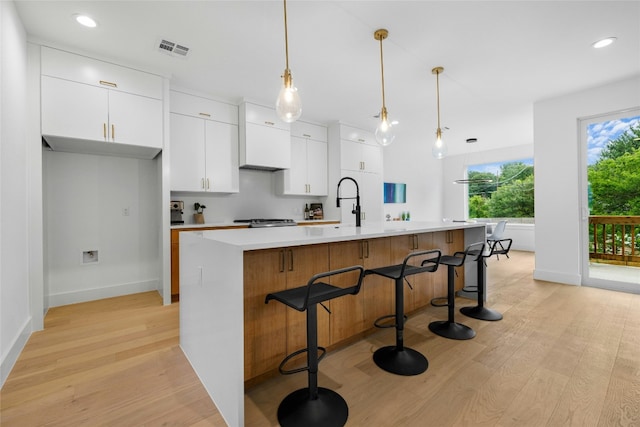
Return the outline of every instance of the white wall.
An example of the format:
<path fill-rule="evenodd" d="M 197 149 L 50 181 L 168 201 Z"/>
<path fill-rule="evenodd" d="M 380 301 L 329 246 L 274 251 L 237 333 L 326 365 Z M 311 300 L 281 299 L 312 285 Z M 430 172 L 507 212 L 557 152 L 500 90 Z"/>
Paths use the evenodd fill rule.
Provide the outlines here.
<path fill-rule="evenodd" d="M 25 31 L 16 13 L 13 2 L 1 1 L 0 8 L 0 219 L 0 385 L 4 383 L 31 331 L 29 295 L 28 202 L 28 156 L 26 140 L 26 76 L 27 60 L 26 37 Z"/>
<path fill-rule="evenodd" d="M 434 158 L 431 153 L 432 144 L 431 135 L 423 140 L 414 140 L 403 138 L 403 134 L 399 133 L 392 144 L 383 148 L 384 166 L 383 181 L 391 183 L 406 183 L 406 203 L 384 204 L 384 215 L 390 214 L 392 218 L 398 217 L 404 211 L 410 212 L 411 221 L 437 221 L 442 219 L 443 197 L 441 188 L 442 182 L 442 162 Z M 374 123 L 371 130 L 374 131 L 376 123 Z"/>
<path fill-rule="evenodd" d="M 159 289 L 160 284 L 159 253 L 160 243 L 158 202 L 160 195 L 157 160 L 149 160 L 60 152 L 45 151 L 45 208 L 46 250 L 48 285 L 48 300 L 50 307 L 126 294 Z M 83 252 L 98 250 L 97 262 L 83 262 Z"/>
<path fill-rule="evenodd" d="M 640 106 L 640 75 L 612 84 L 536 103 L 534 107 L 535 193 L 536 229 L 536 266 L 533 278 L 577 285 L 581 284 L 580 197 L 579 191 L 580 159 L 578 119 Z"/>

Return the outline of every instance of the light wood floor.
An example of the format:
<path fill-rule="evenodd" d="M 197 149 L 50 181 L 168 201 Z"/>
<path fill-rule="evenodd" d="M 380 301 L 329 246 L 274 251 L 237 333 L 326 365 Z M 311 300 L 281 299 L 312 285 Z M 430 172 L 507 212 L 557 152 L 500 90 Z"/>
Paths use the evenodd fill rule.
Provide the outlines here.
<path fill-rule="evenodd" d="M 592 288 L 567 286 L 532 280 L 533 253 L 514 252 L 510 259 L 490 260 L 488 268 L 489 298 L 487 305 L 505 314 L 500 322 L 484 322 L 456 314 L 458 320 L 476 329 L 477 337 L 468 341 L 453 341 L 433 335 L 427 328 L 428 322 L 446 318 L 446 308 L 430 307 L 411 316 L 405 329 L 405 344 L 423 353 L 429 360 L 429 369 L 421 375 L 403 378 L 377 369 L 371 358 L 374 349 L 394 342 L 394 330 L 382 330 L 348 347 L 328 354 L 320 366 L 319 385 L 338 391 L 350 405 L 348 426 L 590 426 L 640 426 L 640 296 Z M 46 318 L 46 331 L 34 333 L 1 392 L 1 426 L 101 426 L 224 426 L 223 422 L 178 346 L 178 304 L 162 308 L 159 296 L 150 293 L 51 309 Z M 277 406 L 284 395 L 307 384 L 305 373 L 272 379 L 246 392 L 246 426 L 275 426 Z M 467 305 L 469 300 L 457 299 L 458 306 Z"/>

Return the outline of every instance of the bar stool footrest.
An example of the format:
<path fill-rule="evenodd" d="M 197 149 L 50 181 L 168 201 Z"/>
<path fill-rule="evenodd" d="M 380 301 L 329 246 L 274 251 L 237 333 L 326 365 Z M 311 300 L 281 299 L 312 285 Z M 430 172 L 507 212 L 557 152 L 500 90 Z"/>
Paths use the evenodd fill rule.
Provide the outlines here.
<path fill-rule="evenodd" d="M 380 322 L 384 321 L 384 320 L 392 318 L 395 319 L 396 315 L 394 314 L 389 314 L 391 315 L 387 315 L 380 317 L 373 322 L 374 326 L 378 328 L 394 328 L 397 326 L 395 323 L 391 324 L 381 324 Z M 408 318 L 406 315 L 403 316 L 405 324 L 408 319 Z"/>
<path fill-rule="evenodd" d="M 472 286 L 468 287 L 464 287 L 463 286 L 462 291 L 466 292 L 470 292 L 473 293 L 478 292 L 478 287 L 476 286 Z"/>
<path fill-rule="evenodd" d="M 481 320 L 490 321 L 497 321 L 503 319 L 503 315 L 495 310 L 484 307 L 478 306 L 460 307 L 460 312 L 466 316 Z"/>
<path fill-rule="evenodd" d="M 474 338 L 476 334 L 474 330 L 467 326 L 456 322 L 444 321 L 434 321 L 429 324 L 429 329 L 434 333 L 443 337 L 451 339 L 461 340 L 465 340 Z"/>
<path fill-rule="evenodd" d="M 303 353 L 308 352 L 308 348 L 304 348 L 296 351 L 288 355 L 283 359 L 278 368 L 279 372 L 284 375 L 289 375 L 309 370 L 309 366 L 304 366 L 304 367 L 287 370 L 283 369 L 284 365 L 291 359 Z M 326 353 L 326 348 L 322 347 L 318 347 L 318 349 L 321 353 L 318 357 L 318 363 L 323 359 Z"/>
<path fill-rule="evenodd" d="M 312 427 L 341 427 L 345 425 L 348 417 L 348 406 L 345 400 L 339 394 L 332 390 L 318 386 L 318 394 L 317 399 L 310 399 L 310 388 L 302 388 L 291 393 L 283 399 L 278 408 L 277 416 L 279 422 L 282 427 L 295 427 L 299 426 Z"/>
<path fill-rule="evenodd" d="M 431 299 L 430 304 L 435 307 L 447 307 L 448 305 L 448 297 L 446 296 L 442 297 L 438 297 Z M 442 300 L 445 300 L 445 302 L 438 302 Z"/>
<path fill-rule="evenodd" d="M 425 356 L 413 349 L 405 347 L 399 351 L 396 346 L 387 346 L 378 349 L 374 352 L 373 359 L 377 366 L 386 371 L 394 374 L 408 376 L 417 375 L 426 371 L 428 367 L 428 362 Z"/>

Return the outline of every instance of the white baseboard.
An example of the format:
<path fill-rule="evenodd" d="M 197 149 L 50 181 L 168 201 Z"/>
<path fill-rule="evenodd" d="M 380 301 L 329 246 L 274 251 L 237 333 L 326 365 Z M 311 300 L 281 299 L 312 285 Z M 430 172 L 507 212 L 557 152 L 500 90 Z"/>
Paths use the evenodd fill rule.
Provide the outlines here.
<path fill-rule="evenodd" d="M 569 274 L 557 272 L 534 269 L 533 276 L 534 279 L 571 285 L 580 286 L 582 280 L 581 275 L 577 274 Z"/>
<path fill-rule="evenodd" d="M 31 317 L 29 316 L 19 333 L 11 344 L 8 351 L 0 363 L 0 388 L 3 386 L 15 364 L 20 354 L 24 348 L 32 332 L 31 321 Z"/>
<path fill-rule="evenodd" d="M 159 290 L 159 285 L 160 281 L 156 279 L 144 281 L 121 284 L 105 287 L 62 293 L 48 295 L 48 307 L 53 307 L 108 298 L 156 290 Z"/>

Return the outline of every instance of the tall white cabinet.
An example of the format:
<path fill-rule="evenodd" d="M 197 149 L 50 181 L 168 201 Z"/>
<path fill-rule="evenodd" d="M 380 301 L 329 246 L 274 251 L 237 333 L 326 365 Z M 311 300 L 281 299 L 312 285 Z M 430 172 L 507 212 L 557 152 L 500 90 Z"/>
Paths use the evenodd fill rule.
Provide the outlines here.
<path fill-rule="evenodd" d="M 328 157 L 327 140 L 327 127 L 302 121 L 297 121 L 291 124 L 291 165 L 289 169 L 280 170 L 276 172 L 276 184 L 278 193 L 284 195 L 323 196 L 327 196 L 328 192 L 327 161 Z"/>
<path fill-rule="evenodd" d="M 238 150 L 238 111 L 237 106 L 177 91 L 171 91 L 170 111 L 171 145 L 171 191 L 202 192 L 235 193 L 239 191 Z"/>
<path fill-rule="evenodd" d="M 334 123 L 329 126 L 329 182 L 333 184 L 330 187 L 329 201 L 333 201 L 337 196 L 337 184 L 341 178 L 348 176 L 356 180 L 360 191 L 362 221 L 379 222 L 384 220 L 383 199 L 383 154 L 382 147 L 378 145 L 372 132 L 360 129 L 340 123 Z M 338 213 L 343 223 L 355 223 L 355 216 L 352 211 L 355 200 L 343 200 Z M 348 181 L 343 181 L 340 193 L 341 197 L 355 197 L 356 191 L 354 184 Z"/>

